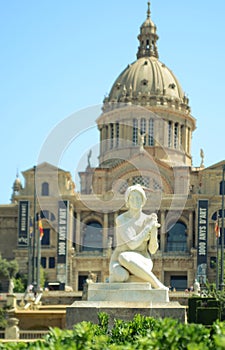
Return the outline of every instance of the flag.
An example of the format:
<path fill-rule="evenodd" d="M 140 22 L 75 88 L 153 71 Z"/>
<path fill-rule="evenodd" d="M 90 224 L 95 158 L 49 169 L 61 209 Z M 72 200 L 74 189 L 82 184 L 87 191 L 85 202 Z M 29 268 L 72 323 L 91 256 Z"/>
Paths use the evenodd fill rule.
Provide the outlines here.
<path fill-rule="evenodd" d="M 40 234 L 40 239 L 41 241 L 44 234 L 43 226 L 42 225 L 42 221 L 40 217 L 40 216 L 39 214 L 38 222 L 38 226 Z"/>
<path fill-rule="evenodd" d="M 214 231 L 215 229 L 216 238 L 219 238 L 220 236 L 220 229 L 218 221 L 218 216 L 216 221 Z"/>

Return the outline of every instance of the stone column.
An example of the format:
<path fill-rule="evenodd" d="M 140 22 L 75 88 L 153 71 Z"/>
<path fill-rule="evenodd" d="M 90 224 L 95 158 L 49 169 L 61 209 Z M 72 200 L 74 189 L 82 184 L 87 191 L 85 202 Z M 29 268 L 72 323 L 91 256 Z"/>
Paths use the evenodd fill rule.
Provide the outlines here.
<path fill-rule="evenodd" d="M 77 268 L 76 267 L 75 275 L 75 279 L 74 283 L 75 287 L 74 290 L 78 291 L 79 281 L 79 277 Z"/>
<path fill-rule="evenodd" d="M 80 251 L 81 239 L 80 234 L 81 234 L 80 230 L 81 232 L 81 224 L 80 219 L 81 221 L 81 216 L 80 211 L 77 211 L 76 226 L 76 251 L 78 252 Z"/>
<path fill-rule="evenodd" d="M 105 126 L 101 126 L 99 129 L 100 133 L 100 154 L 103 154 L 104 151 L 103 146 L 104 141 L 105 137 L 104 133 L 105 129 Z"/>
<path fill-rule="evenodd" d="M 104 150 L 104 154 L 109 148 L 109 134 L 110 136 L 109 129 L 109 125 L 107 125 L 109 124 L 105 125 L 105 139 L 104 143 L 105 141 Z"/>
<path fill-rule="evenodd" d="M 177 149 L 180 149 L 181 137 L 181 130 L 180 125 L 181 124 L 177 123 Z"/>
<path fill-rule="evenodd" d="M 189 127 L 188 126 L 187 133 L 188 134 L 187 141 L 187 153 L 190 154 L 191 144 L 191 131 Z"/>
<path fill-rule="evenodd" d="M 161 252 L 165 252 L 166 246 L 166 235 L 165 218 L 165 212 L 163 209 L 160 213 L 160 222 L 161 226 L 160 231 L 160 239 L 161 237 L 160 244 L 160 248 Z"/>
<path fill-rule="evenodd" d="M 198 220 L 196 219 L 195 222 L 195 248 L 199 247 L 198 246 Z M 198 218 L 198 208 L 196 208 L 195 213 L 195 218 L 197 218 Z"/>
<path fill-rule="evenodd" d="M 118 216 L 118 214 L 116 211 L 114 214 L 114 218 L 113 233 L 113 244 L 112 248 L 114 248 L 116 245 L 117 244 L 116 239 L 116 220 Z"/>
<path fill-rule="evenodd" d="M 191 210 L 189 213 L 189 226 L 188 230 L 187 234 L 188 232 L 187 243 L 188 251 L 190 251 L 191 247 L 192 249 L 193 235 L 193 213 Z"/>
<path fill-rule="evenodd" d="M 179 145 L 180 149 L 185 151 L 184 142 L 184 134 L 183 129 L 184 131 L 184 126 L 182 125 L 181 124 L 179 130 L 180 138 L 180 142 L 179 140 L 180 144 Z"/>
<path fill-rule="evenodd" d="M 103 252 L 107 249 L 107 245 L 108 233 L 108 213 L 104 213 L 103 226 L 103 241 L 102 239 L 103 247 Z"/>
<path fill-rule="evenodd" d="M 171 148 L 174 148 L 174 122 L 171 121 Z"/>
<path fill-rule="evenodd" d="M 115 123 L 110 123 L 110 149 L 113 149 L 115 145 Z"/>
<path fill-rule="evenodd" d="M 120 147 L 124 147 L 124 126 L 125 128 L 124 124 L 124 120 L 121 120 L 119 126 L 120 130 L 119 133 L 120 143 Z"/>
<path fill-rule="evenodd" d="M 188 287 L 192 286 L 194 282 L 194 274 L 193 269 L 189 270 L 191 269 L 188 269 L 187 279 Z"/>

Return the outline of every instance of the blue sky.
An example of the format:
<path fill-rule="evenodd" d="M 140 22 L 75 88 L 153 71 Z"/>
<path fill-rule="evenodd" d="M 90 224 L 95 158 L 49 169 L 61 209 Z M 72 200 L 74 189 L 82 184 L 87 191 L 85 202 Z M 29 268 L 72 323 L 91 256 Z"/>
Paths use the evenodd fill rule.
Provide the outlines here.
<path fill-rule="evenodd" d="M 127 65 L 135 60 L 138 44 L 137 36 L 140 26 L 146 17 L 147 1 L 115 1 L 111 2 L 99 0 L 94 1 L 22 0 L 1 0 L 0 5 L 0 43 L 1 47 L 0 64 L 0 102 L 1 126 L 0 153 L 2 162 L 0 176 L 0 204 L 9 203 L 17 169 L 23 182 L 21 172 L 30 168 L 37 163 L 40 152 L 45 141 L 56 126 L 73 113 L 78 113 L 79 119 L 79 111 L 94 106 L 92 119 L 96 118 L 104 97 L 109 91 L 115 79 Z M 159 38 L 158 45 L 160 61 L 164 62 L 175 74 L 189 98 L 193 116 L 197 119 L 197 129 L 193 135 L 192 151 L 194 167 L 200 165 L 200 148 L 204 149 L 206 167 L 225 159 L 225 142 L 224 131 L 225 127 L 224 98 L 225 66 L 224 25 L 225 4 L 224 0 L 191 0 L 184 2 L 179 0 L 163 1 L 151 0 L 151 17 L 157 26 Z M 78 182 L 77 172 L 81 157 L 87 153 L 90 146 L 98 142 L 98 131 L 91 127 L 89 136 L 85 132 L 70 151 L 66 149 L 58 165 L 71 173 L 74 179 Z"/>

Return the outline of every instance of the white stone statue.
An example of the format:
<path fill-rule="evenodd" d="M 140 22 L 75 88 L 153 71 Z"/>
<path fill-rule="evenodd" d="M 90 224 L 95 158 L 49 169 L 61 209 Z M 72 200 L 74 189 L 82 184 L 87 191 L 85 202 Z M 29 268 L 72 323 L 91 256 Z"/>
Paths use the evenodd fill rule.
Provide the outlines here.
<path fill-rule="evenodd" d="M 116 229 L 117 245 L 112 255 L 109 268 L 110 275 L 109 280 L 110 283 L 117 282 L 124 282 L 128 280 L 131 274 L 146 282 L 150 283 L 152 287 L 169 290 L 164 286 L 152 272 L 153 264 L 151 258 L 151 254 L 153 254 L 157 251 L 158 247 L 157 232 L 160 225 L 157 220 L 157 215 L 154 213 L 150 215 L 147 215 L 142 212 L 142 208 L 146 202 L 146 196 L 142 186 L 137 184 L 128 188 L 125 194 L 125 199 L 128 210 L 123 214 L 117 217 L 116 224 Z"/>
<path fill-rule="evenodd" d="M 194 292 L 195 294 L 199 294 L 201 291 L 200 284 L 197 279 L 195 279 L 193 287 L 194 288 Z"/>
<path fill-rule="evenodd" d="M 14 287 L 14 283 L 12 277 L 9 281 L 9 285 L 8 292 L 9 294 L 13 294 Z"/>

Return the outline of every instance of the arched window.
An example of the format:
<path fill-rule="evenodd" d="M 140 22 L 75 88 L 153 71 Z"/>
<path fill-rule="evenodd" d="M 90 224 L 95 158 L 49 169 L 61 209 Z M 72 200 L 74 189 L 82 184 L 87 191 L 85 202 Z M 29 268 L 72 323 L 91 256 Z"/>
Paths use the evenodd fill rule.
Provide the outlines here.
<path fill-rule="evenodd" d="M 48 196 L 49 194 L 49 184 L 47 182 L 43 182 L 45 183 L 42 183 L 42 196 Z"/>
<path fill-rule="evenodd" d="M 102 226 L 99 222 L 95 221 L 90 221 L 90 222 L 86 224 L 83 233 L 83 239 L 82 250 L 85 251 L 102 251 L 103 246 L 102 237 Z"/>
<path fill-rule="evenodd" d="M 167 252 L 178 251 L 187 251 L 187 237 L 186 232 L 187 228 L 185 224 L 181 222 L 178 222 L 168 231 L 167 236 Z"/>
<path fill-rule="evenodd" d="M 154 120 L 152 119 L 149 120 L 149 125 L 148 138 L 148 142 L 149 146 L 154 146 Z"/>
<path fill-rule="evenodd" d="M 112 149 L 113 148 L 114 140 L 114 125 L 112 122 L 110 125 L 110 148 Z"/>
<path fill-rule="evenodd" d="M 133 185 L 138 184 L 140 184 L 141 185 L 149 188 L 150 184 L 150 178 L 146 176 L 134 176 L 132 179 L 132 183 Z"/>
<path fill-rule="evenodd" d="M 133 144 L 136 145 L 138 144 L 138 123 L 137 119 L 133 119 Z"/>
<path fill-rule="evenodd" d="M 144 145 L 146 145 L 146 120 L 147 119 L 141 118 L 140 133 L 142 135 L 144 135 Z"/>
<path fill-rule="evenodd" d="M 116 122 L 116 147 L 120 146 L 119 145 L 120 131 L 120 129 L 119 122 Z"/>
<path fill-rule="evenodd" d="M 172 123 L 170 120 L 168 123 L 168 147 L 172 147 Z"/>
<path fill-rule="evenodd" d="M 55 219 L 55 215 L 51 212 L 47 210 L 42 210 L 40 213 L 40 218 L 42 219 L 46 219 L 52 221 L 56 220 Z M 38 219 L 38 212 L 37 214 L 37 221 Z"/>
<path fill-rule="evenodd" d="M 174 148 L 178 148 L 179 133 L 179 130 L 178 125 L 179 127 L 178 123 L 175 123 L 174 128 Z"/>

